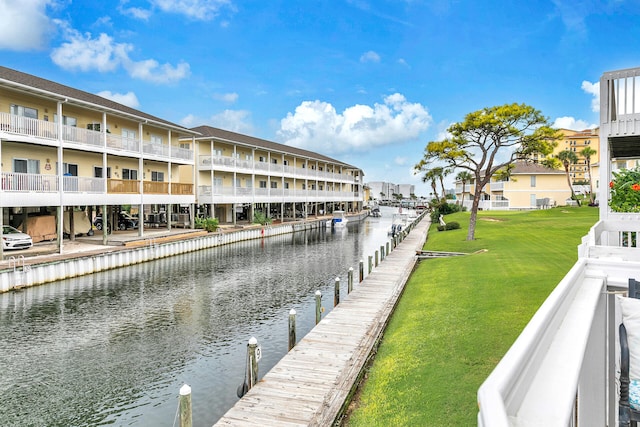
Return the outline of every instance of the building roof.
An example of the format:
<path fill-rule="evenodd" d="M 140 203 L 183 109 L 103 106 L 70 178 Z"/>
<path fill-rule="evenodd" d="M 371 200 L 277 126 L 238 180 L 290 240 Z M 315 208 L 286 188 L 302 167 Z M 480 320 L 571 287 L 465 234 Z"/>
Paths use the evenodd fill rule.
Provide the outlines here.
<path fill-rule="evenodd" d="M 52 98 L 64 101 L 68 103 L 90 108 L 111 114 L 127 117 L 131 119 L 141 120 L 142 119 L 152 123 L 175 129 L 187 134 L 193 134 L 195 133 L 182 126 L 132 108 L 100 96 L 15 70 L 0 66 L 0 86 L 10 87 L 16 90 L 47 98 Z"/>
<path fill-rule="evenodd" d="M 214 139 L 226 142 L 254 147 L 262 148 L 266 150 L 285 153 L 320 161 L 338 164 L 351 169 L 360 170 L 358 167 L 351 165 L 315 152 L 310 151 L 278 143 L 237 133 L 209 126 L 200 126 L 190 129 L 202 135 L 195 138 L 198 139 Z"/>
<path fill-rule="evenodd" d="M 550 168 L 544 166 L 537 163 L 527 162 L 518 162 L 514 163 L 515 167 L 511 170 L 511 175 L 521 175 L 526 174 L 530 175 L 537 174 L 535 175 L 544 174 L 559 174 L 564 175 L 565 173 L 563 170 Z"/>

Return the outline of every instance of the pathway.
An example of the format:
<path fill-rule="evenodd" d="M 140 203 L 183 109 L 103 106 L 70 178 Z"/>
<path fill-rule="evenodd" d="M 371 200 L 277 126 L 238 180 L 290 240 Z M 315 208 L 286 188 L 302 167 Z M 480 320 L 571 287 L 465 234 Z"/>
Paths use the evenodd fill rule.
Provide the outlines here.
<path fill-rule="evenodd" d="M 427 215 L 409 234 L 359 285 L 312 330 L 240 400 L 217 422 L 215 426 L 325 426 L 332 425 L 341 412 L 346 400 L 382 334 L 407 280 L 417 262 L 416 251 L 422 250 L 430 223 Z"/>

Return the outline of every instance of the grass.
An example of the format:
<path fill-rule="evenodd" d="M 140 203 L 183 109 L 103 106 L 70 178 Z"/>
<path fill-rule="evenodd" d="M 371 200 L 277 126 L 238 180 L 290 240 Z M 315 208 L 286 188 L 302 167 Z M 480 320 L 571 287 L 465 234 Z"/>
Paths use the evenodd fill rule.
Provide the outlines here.
<path fill-rule="evenodd" d="M 353 408 L 345 424 L 349 426 L 468 426 L 477 424 L 477 390 L 514 341 L 539 306 L 577 260 L 577 245 L 598 218 L 598 209 L 584 208 L 560 208 L 523 212 L 484 211 L 479 213 L 475 241 L 466 241 L 469 213 L 458 213 L 446 217 L 445 221 L 459 221 L 462 229 L 438 232 L 432 224 L 425 249 L 474 253 L 470 256 L 423 260 L 412 274 L 384 335 L 374 361 L 353 403 Z"/>

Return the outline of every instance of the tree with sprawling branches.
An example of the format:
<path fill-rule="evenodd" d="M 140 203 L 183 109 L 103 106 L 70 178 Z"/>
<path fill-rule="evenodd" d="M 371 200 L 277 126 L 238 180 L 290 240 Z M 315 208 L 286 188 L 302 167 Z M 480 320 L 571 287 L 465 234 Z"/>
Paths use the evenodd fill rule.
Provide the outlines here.
<path fill-rule="evenodd" d="M 497 170 L 506 168 L 517 161 L 530 159 L 533 154 L 550 154 L 561 136 L 556 129 L 552 128 L 547 118 L 538 110 L 525 104 L 512 103 L 499 106 L 489 107 L 467 114 L 463 121 L 452 124 L 448 129 L 449 136 L 441 141 L 431 141 L 426 145 L 423 159 L 414 167 L 417 172 L 429 170 L 439 165 L 450 170 L 460 169 L 465 170 L 473 175 L 475 183 L 467 240 L 474 240 L 478 208 L 483 189 Z"/>

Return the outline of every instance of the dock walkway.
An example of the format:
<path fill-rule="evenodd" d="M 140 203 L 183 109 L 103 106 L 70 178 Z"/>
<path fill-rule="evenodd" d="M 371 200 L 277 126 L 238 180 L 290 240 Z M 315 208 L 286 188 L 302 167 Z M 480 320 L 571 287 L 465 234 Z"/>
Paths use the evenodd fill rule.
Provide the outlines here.
<path fill-rule="evenodd" d="M 392 312 L 417 261 L 416 253 L 424 244 L 430 222 L 427 216 L 411 230 L 408 235 L 359 285 L 314 328 L 240 400 L 217 422 L 214 426 L 329 426 L 335 422 L 374 348 L 381 336 Z"/>

